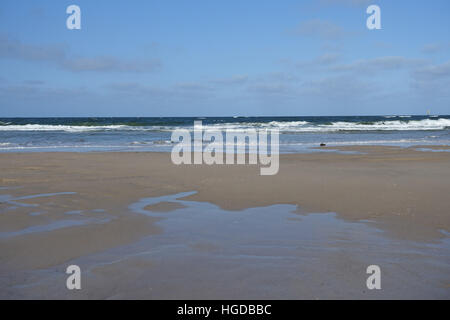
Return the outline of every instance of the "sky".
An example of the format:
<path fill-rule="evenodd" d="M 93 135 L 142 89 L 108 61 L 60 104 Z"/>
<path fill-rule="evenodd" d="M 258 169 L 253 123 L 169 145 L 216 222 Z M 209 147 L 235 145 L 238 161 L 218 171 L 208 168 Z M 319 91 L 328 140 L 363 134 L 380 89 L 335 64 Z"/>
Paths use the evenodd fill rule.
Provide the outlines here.
<path fill-rule="evenodd" d="M 0 0 L 0 117 L 109 116 L 293 116 L 423 114 L 429 110 L 434 114 L 450 114 L 450 1 L 446 0 L 304 0 L 245 0 L 157 0 L 69 0 Z M 381 30 L 368 30 L 366 8 L 373 3 L 381 8 Z M 81 8 L 81 30 L 68 30 L 66 7 L 75 4 Z"/>

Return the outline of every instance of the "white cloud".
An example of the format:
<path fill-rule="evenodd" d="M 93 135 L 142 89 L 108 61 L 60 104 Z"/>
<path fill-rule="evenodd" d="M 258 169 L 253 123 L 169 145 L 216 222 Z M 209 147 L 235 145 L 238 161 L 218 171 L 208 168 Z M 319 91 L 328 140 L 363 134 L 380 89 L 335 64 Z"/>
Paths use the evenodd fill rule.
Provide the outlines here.
<path fill-rule="evenodd" d="M 0 38 L 0 58 L 51 63 L 63 69 L 75 72 L 82 72 L 86 71 L 95 72 L 152 72 L 157 70 L 161 67 L 161 63 L 159 59 L 141 59 L 127 60 L 114 57 L 105 56 L 97 57 L 75 57 L 70 55 L 66 46 L 60 45 L 43 45 L 25 44 L 20 41 L 3 35 Z"/>

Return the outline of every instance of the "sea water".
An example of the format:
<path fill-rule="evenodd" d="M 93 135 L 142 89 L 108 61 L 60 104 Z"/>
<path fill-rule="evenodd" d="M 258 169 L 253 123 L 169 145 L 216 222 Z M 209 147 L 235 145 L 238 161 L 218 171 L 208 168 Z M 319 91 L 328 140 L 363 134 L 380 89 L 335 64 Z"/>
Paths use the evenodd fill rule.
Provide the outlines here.
<path fill-rule="evenodd" d="M 120 118 L 0 118 L 0 152 L 61 151 L 74 151 L 78 152 L 95 151 L 153 151 L 170 152 L 172 148 L 171 135 L 172 131 L 180 128 L 193 130 L 194 120 L 202 120 L 204 130 L 229 130 L 239 132 L 248 129 L 278 129 L 280 133 L 280 153 L 309 152 L 317 150 L 311 149 L 324 143 L 330 146 L 351 145 L 390 145 L 406 147 L 416 145 L 450 145 L 450 115 L 426 116 L 404 115 L 402 116 L 377 116 L 289 117 L 164 117 Z"/>

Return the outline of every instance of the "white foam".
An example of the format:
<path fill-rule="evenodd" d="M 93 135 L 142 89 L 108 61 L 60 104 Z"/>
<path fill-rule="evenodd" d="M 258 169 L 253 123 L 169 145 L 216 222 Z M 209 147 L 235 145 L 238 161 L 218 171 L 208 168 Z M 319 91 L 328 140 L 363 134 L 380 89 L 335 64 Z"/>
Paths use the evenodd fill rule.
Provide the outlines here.
<path fill-rule="evenodd" d="M 335 122 L 330 125 L 318 125 L 322 129 L 318 131 L 342 131 L 346 130 L 350 131 L 354 130 L 361 131 L 367 131 L 382 130 L 387 131 L 391 130 L 395 131 L 416 130 L 442 130 L 450 126 L 450 119 L 446 119 L 442 118 L 437 120 L 427 119 L 420 120 L 402 121 L 398 120 L 390 121 L 383 121 L 375 122 L 370 124 L 347 122 Z"/>
<path fill-rule="evenodd" d="M 443 130 L 450 126 L 450 119 L 440 118 L 442 119 L 434 119 L 412 120 L 407 121 L 403 120 L 393 120 L 379 121 L 371 123 L 363 123 L 340 121 L 329 124 L 313 124 L 306 121 L 294 121 L 284 122 L 274 121 L 266 123 L 229 123 L 209 125 L 202 125 L 203 130 L 210 131 L 215 130 L 222 131 L 226 130 L 231 131 L 244 131 L 250 129 L 278 129 L 283 132 L 327 132 L 350 131 L 411 131 L 434 130 Z M 409 116 L 398 116 L 401 117 L 411 117 Z"/>
<path fill-rule="evenodd" d="M 222 131 L 226 130 L 239 132 L 251 129 L 278 129 L 282 132 L 327 132 L 350 131 L 397 131 L 416 130 L 420 131 L 425 130 L 443 130 L 450 127 L 450 119 L 443 118 L 434 119 L 412 120 L 393 120 L 379 121 L 371 123 L 338 121 L 330 124 L 316 124 L 305 121 L 285 121 L 255 122 L 247 123 L 243 122 L 211 124 L 202 124 L 203 130 L 211 131 L 212 130 Z M 92 126 L 45 125 L 35 124 L 28 124 L 24 125 L 6 125 L 0 126 L 0 131 L 53 131 L 72 132 L 76 133 L 80 132 L 101 131 L 170 131 L 181 128 L 192 130 L 192 126 L 183 127 L 171 126 L 138 126 L 116 125 Z M 408 116 L 398 116 L 401 117 L 410 117 Z M 391 116 L 385 116 L 386 118 Z"/>
<path fill-rule="evenodd" d="M 29 124 L 24 125 L 12 125 L 0 126 L 0 131 L 55 131 L 78 132 L 89 131 L 110 130 L 132 130 L 133 127 L 122 125 L 95 126 L 78 126 L 56 125 L 51 125 Z"/>

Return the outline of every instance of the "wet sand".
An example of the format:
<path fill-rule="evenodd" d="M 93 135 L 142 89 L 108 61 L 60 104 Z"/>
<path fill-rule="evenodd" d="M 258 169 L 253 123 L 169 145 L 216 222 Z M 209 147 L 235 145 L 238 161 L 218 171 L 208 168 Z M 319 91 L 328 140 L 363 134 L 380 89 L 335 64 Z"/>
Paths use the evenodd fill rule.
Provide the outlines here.
<path fill-rule="evenodd" d="M 340 147 L 340 151 L 353 151 L 357 154 L 320 153 L 280 155 L 280 172 L 274 176 L 260 176 L 257 165 L 209 166 L 174 166 L 167 153 L 44 153 L 0 154 L 0 298 L 6 298 L 191 298 L 402 298 L 407 292 L 414 298 L 450 298 L 449 260 L 447 239 L 450 231 L 450 152 L 422 152 L 413 148 L 377 147 Z M 195 242 L 195 234 L 171 230 L 171 218 L 187 211 L 197 223 L 205 220 L 211 207 L 192 210 L 190 203 L 208 203 L 215 208 L 246 217 L 247 210 L 255 210 L 239 230 L 229 229 L 229 238 L 243 239 L 247 236 L 256 241 L 264 238 L 264 234 L 255 232 L 251 220 L 265 230 L 280 220 L 288 224 L 271 235 L 270 256 L 281 257 L 275 265 L 259 264 L 258 259 L 236 259 L 243 243 L 229 243 L 226 237 L 215 235 L 214 230 L 221 230 L 222 226 L 213 223 L 205 227 L 210 233 Z M 347 241 L 339 242 L 331 235 L 330 242 L 320 243 L 313 235 L 322 250 L 335 243 L 342 255 L 333 255 L 325 251 L 313 255 L 308 251 L 284 252 L 281 238 L 284 228 L 290 228 L 319 213 L 337 213 L 330 235 L 349 229 Z M 363 266 L 373 260 L 367 258 L 378 254 L 380 263 L 397 264 L 397 269 L 390 269 L 391 277 L 405 283 L 416 282 L 412 287 L 397 285 L 396 290 L 367 296 L 361 283 L 365 276 Z M 75 262 L 86 267 L 89 280 L 94 286 L 73 294 L 64 288 L 65 280 L 64 267 Z M 343 290 L 337 283 L 320 286 L 321 281 L 330 281 L 325 270 L 316 267 L 324 263 L 335 268 L 334 277 L 355 285 Z M 195 191 L 182 199 L 162 199 L 154 203 L 140 203 L 141 199 L 171 195 Z M 187 242 L 200 255 L 172 249 Z M 293 231 L 286 247 L 304 243 L 305 237 L 296 238 Z M 227 265 L 231 268 L 222 281 L 215 281 L 217 273 Z M 412 264 L 410 278 L 394 273 Z M 281 287 L 293 277 L 297 284 L 288 290 Z M 357 234 L 369 236 L 367 247 L 353 246 L 366 240 Z M 212 254 L 222 247 L 228 248 L 229 255 Z M 185 268 L 201 270 L 200 275 L 179 271 Z M 260 250 L 251 246 L 246 255 L 252 255 Z M 128 259 L 122 259 L 126 252 L 136 254 Z M 159 254 L 141 255 L 151 249 Z M 296 257 L 292 266 L 287 262 L 291 257 Z M 144 205 L 137 211 L 130 205 Z M 290 206 L 281 210 L 274 205 Z M 163 250 L 170 242 L 172 250 Z M 320 222 L 317 226 L 318 235 L 322 229 Z M 351 231 L 354 225 L 358 225 L 357 232 Z M 263 280 L 262 275 L 274 275 Z M 256 271 L 260 276 L 250 276 Z M 294 270 L 301 270 L 301 277 Z M 354 270 L 351 261 L 356 261 Z M 109 259 L 117 263 L 106 263 Z"/>

